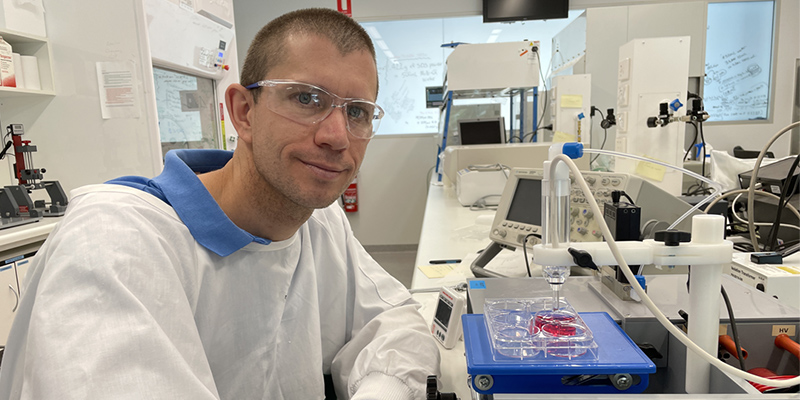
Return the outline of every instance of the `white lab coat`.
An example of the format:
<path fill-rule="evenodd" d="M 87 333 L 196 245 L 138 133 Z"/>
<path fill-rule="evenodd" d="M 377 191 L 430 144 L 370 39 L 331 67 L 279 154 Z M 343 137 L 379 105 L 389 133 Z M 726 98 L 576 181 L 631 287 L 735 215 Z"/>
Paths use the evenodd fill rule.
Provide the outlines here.
<path fill-rule="evenodd" d="M 323 399 L 323 373 L 332 373 L 339 398 L 368 399 L 423 399 L 426 375 L 439 373 L 439 351 L 408 292 L 370 257 L 354 237 L 343 211 L 336 205 L 315 212 L 292 238 L 267 245 L 252 243 L 224 258 L 199 245 L 169 205 L 143 191 L 118 185 L 97 185 L 75 190 L 65 219 L 52 233 L 31 265 L 0 373 L 0 399 Z"/>

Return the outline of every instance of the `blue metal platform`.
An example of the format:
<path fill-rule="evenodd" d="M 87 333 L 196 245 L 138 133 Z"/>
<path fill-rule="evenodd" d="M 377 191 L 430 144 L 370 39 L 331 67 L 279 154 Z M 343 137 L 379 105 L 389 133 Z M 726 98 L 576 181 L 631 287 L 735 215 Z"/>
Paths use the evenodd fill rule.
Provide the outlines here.
<path fill-rule="evenodd" d="M 483 314 L 466 314 L 462 316 L 462 323 L 468 372 L 472 378 L 473 391 L 483 394 L 521 393 L 641 393 L 648 386 L 649 374 L 656 372 L 656 366 L 620 328 L 606 312 L 579 313 L 592 332 L 597 346 L 598 359 L 582 360 L 576 357 L 571 360 L 539 362 L 526 361 L 514 362 L 496 362 L 494 358 Z M 618 374 L 630 374 L 633 382 L 631 386 L 623 390 L 617 389 L 609 379 Z M 475 386 L 476 378 L 487 375 L 491 377 L 492 384 L 488 389 L 482 390 Z M 488 382 L 484 377 L 482 383 Z"/>

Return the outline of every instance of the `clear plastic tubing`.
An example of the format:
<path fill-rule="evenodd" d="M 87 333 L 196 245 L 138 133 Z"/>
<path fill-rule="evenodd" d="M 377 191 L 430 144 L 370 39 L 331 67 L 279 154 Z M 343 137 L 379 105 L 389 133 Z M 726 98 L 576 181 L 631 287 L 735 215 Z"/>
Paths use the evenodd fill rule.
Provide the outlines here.
<path fill-rule="evenodd" d="M 630 154 L 607 150 L 584 148 L 582 152 L 592 154 L 603 154 L 615 157 L 627 158 L 651 163 L 663 166 L 671 169 L 680 171 L 694 178 L 706 183 L 715 190 L 714 192 L 698 203 L 680 217 L 667 228 L 672 230 L 681 222 L 703 206 L 722 194 L 722 186 L 708 178 L 687 169 L 656 160 Z"/>

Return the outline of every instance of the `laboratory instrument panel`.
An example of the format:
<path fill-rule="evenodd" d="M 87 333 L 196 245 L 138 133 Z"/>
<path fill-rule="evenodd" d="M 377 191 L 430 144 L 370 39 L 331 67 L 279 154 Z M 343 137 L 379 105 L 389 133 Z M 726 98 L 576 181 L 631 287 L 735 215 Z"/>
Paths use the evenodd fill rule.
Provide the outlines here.
<path fill-rule="evenodd" d="M 528 234 L 541 234 L 541 204 L 543 169 L 514 169 L 507 183 L 490 232 L 490 238 L 496 242 L 514 247 L 520 247 Z M 596 217 L 590 209 L 588 202 L 593 200 L 586 198 L 571 177 L 570 216 L 570 241 L 601 241 L 602 237 L 596 221 Z M 611 191 L 616 190 L 626 190 L 629 176 L 625 174 L 594 172 L 584 172 L 584 178 L 591 188 L 596 201 L 601 205 L 611 201 Z M 531 236 L 528 241 L 528 247 L 532 246 L 539 241 Z"/>
<path fill-rule="evenodd" d="M 641 220 L 643 228 L 647 225 L 665 228 L 692 207 L 688 204 L 678 199 L 651 183 L 639 177 L 623 173 L 582 171 L 583 178 L 590 188 L 593 199 L 585 195 L 571 175 L 570 212 L 570 241 L 579 242 L 602 241 L 602 236 L 596 219 L 604 217 L 595 215 L 590 208 L 589 201 L 596 201 L 602 210 L 603 203 L 611 202 L 611 195 L 614 190 L 625 191 L 642 210 Z M 511 173 L 504 189 L 490 232 L 490 239 L 504 246 L 514 248 L 520 247 L 528 236 L 527 245 L 530 248 L 540 240 L 528 234 L 541 235 L 541 205 L 543 170 L 539 168 L 514 168 Z M 689 230 L 691 220 L 688 218 L 676 228 Z"/>
<path fill-rule="evenodd" d="M 452 349 L 462 336 L 461 321 L 461 316 L 466 310 L 466 301 L 465 294 L 453 288 L 446 287 L 442 287 L 439 294 L 436 311 L 431 326 L 431 334 L 447 349 Z"/>

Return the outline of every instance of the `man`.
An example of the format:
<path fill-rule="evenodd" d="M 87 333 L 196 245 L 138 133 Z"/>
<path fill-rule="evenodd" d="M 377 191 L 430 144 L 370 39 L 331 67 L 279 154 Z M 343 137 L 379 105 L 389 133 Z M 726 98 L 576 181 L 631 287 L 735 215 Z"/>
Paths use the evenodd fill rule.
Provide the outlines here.
<path fill-rule="evenodd" d="M 330 374 L 339 399 L 424 399 L 425 376 L 438 373 L 439 352 L 407 291 L 376 264 L 355 239 L 342 210 L 334 203 L 358 171 L 368 143 L 383 112 L 375 103 L 378 78 L 371 39 L 356 22 L 332 10 L 312 9 L 293 12 L 274 20 L 259 32 L 248 51 L 240 84 L 230 85 L 225 96 L 230 116 L 240 138 L 234 153 L 206 150 L 168 153 L 163 173 L 154 179 L 127 177 L 74 191 L 67 215 L 40 250 L 26 278 L 26 294 L 21 301 L 0 374 L 0 399 L 50 399 L 127 398 L 138 399 L 324 399 L 324 375 Z"/>

